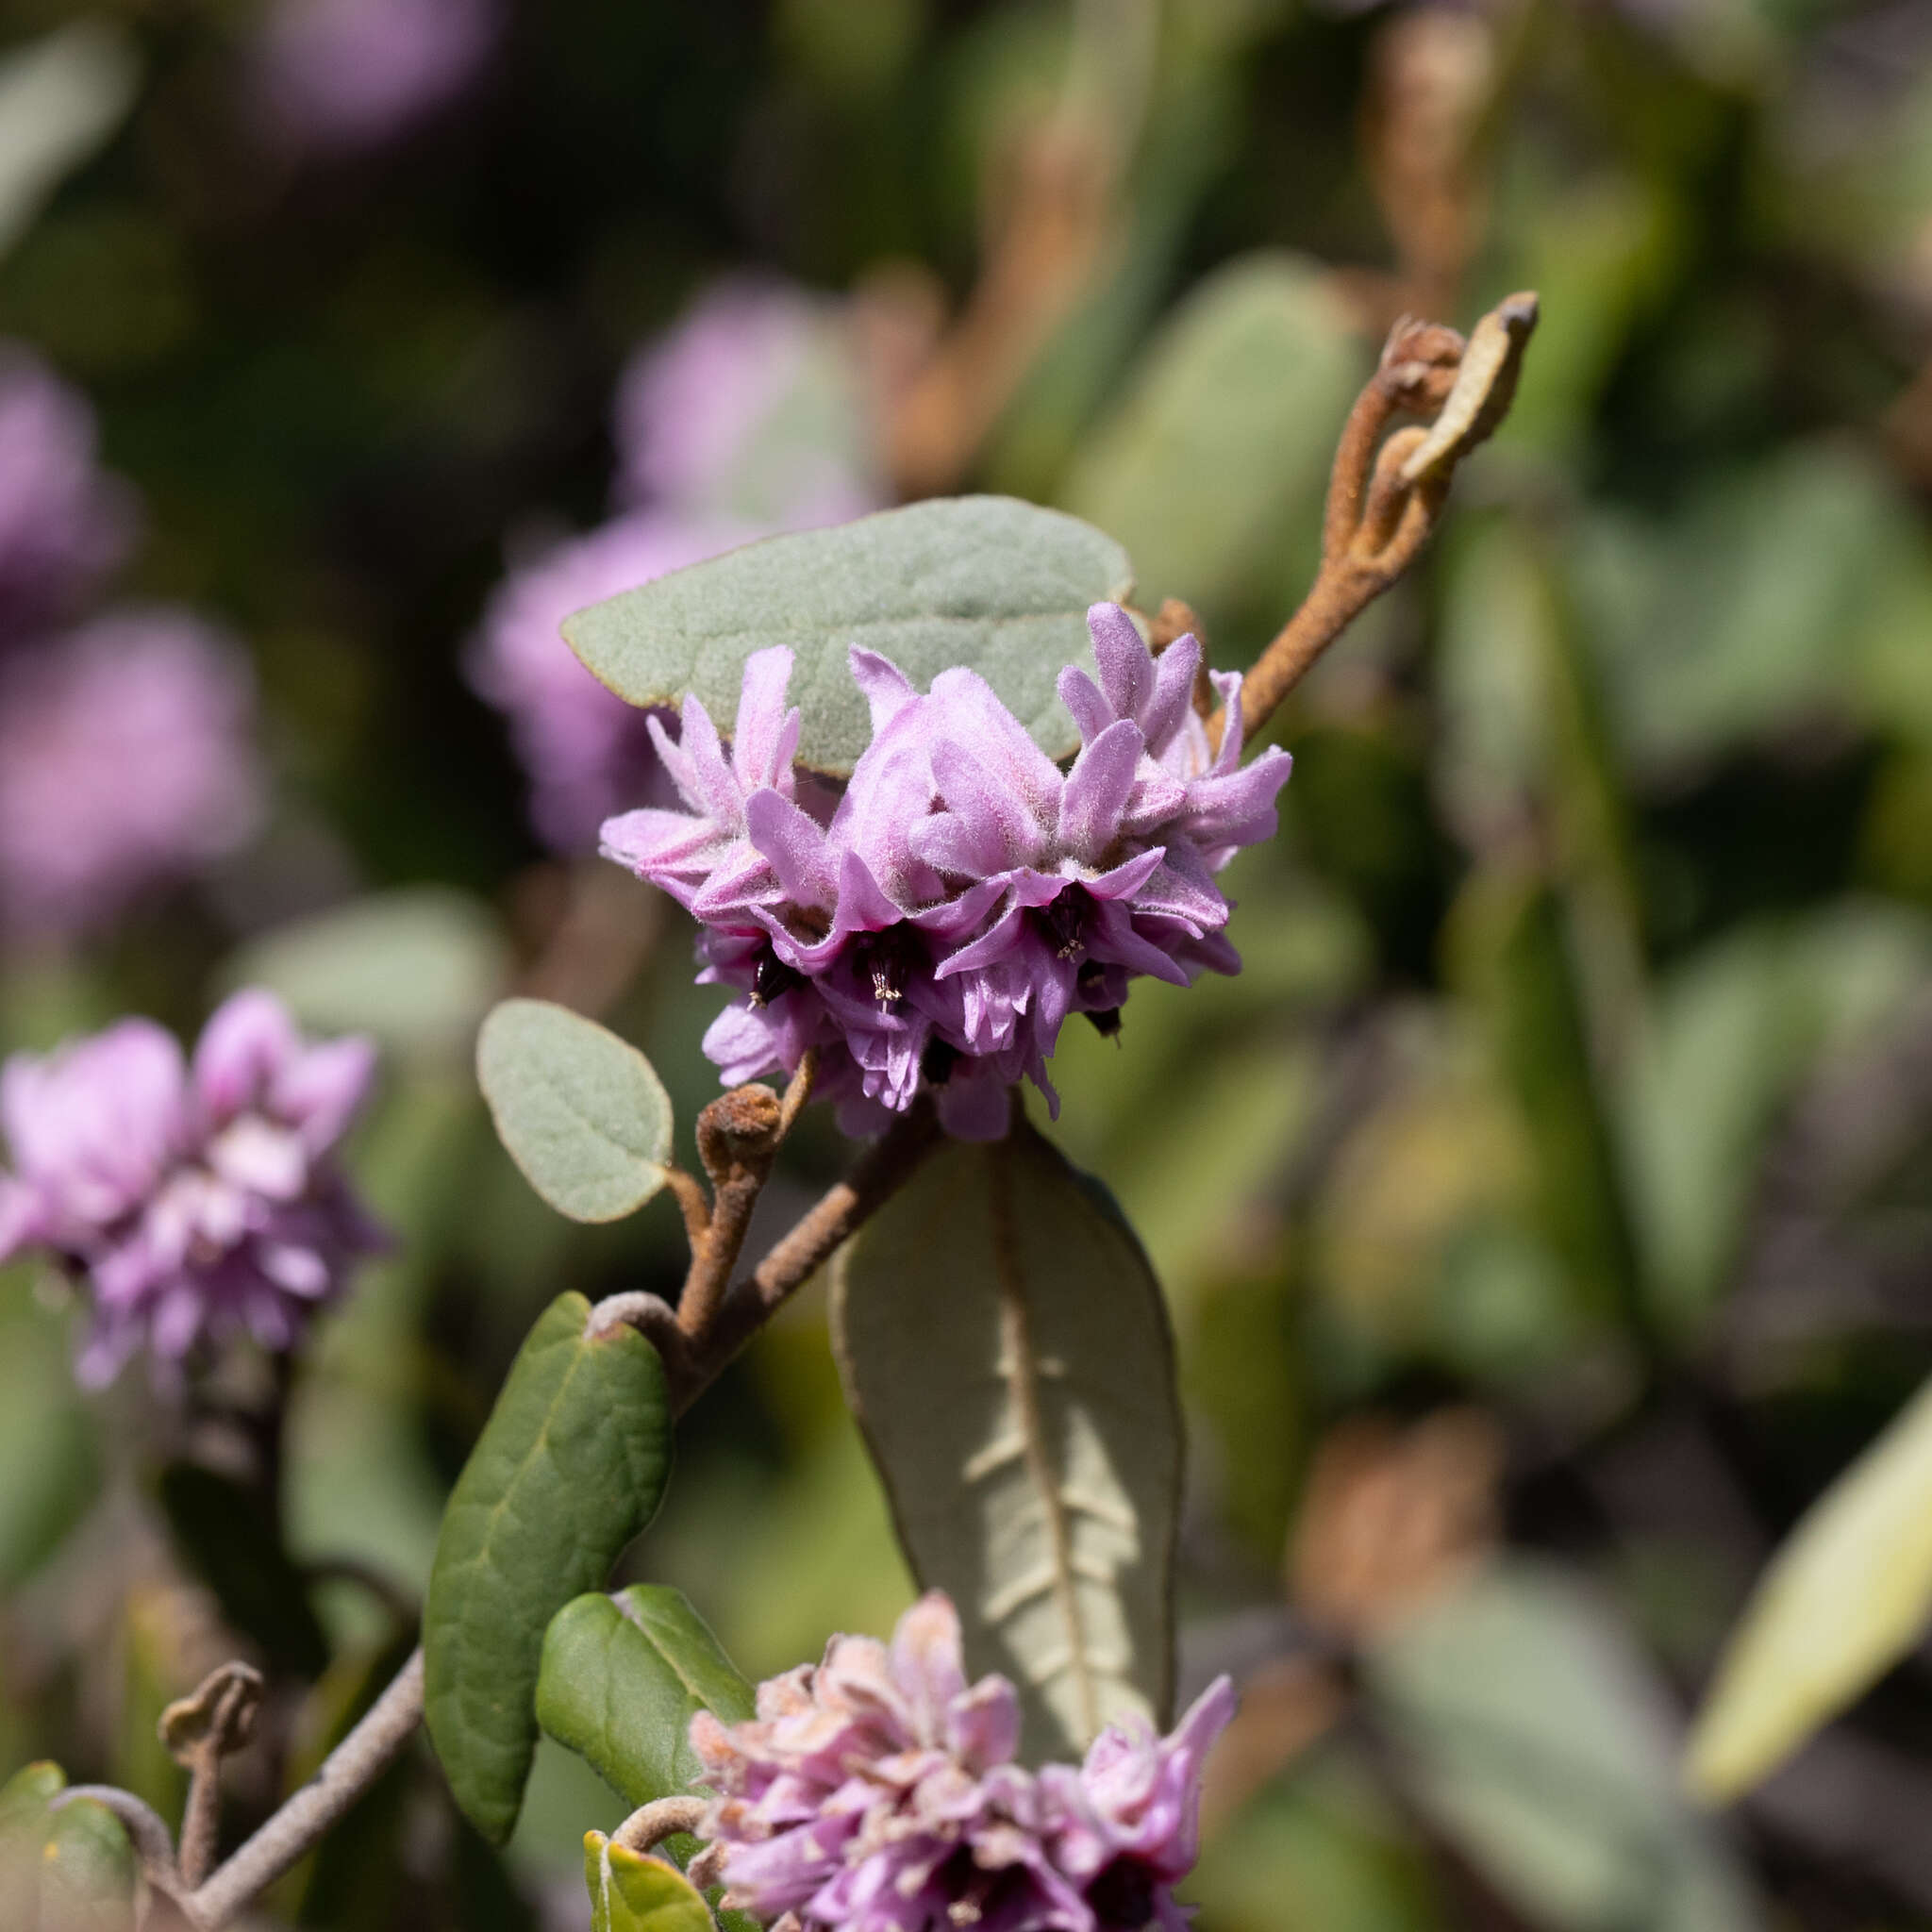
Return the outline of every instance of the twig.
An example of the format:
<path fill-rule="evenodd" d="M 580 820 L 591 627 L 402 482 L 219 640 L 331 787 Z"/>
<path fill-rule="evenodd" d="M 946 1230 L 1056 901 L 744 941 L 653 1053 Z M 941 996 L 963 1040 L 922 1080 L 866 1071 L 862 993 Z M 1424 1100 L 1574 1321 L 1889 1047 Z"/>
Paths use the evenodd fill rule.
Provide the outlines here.
<path fill-rule="evenodd" d="M 422 1718 L 424 1657 L 419 1647 L 377 1701 L 325 1760 L 313 1778 L 284 1804 L 216 1873 L 181 1903 L 192 1924 L 206 1932 L 215 1932 L 306 1854 L 344 1815 L 406 1744 Z"/>
<path fill-rule="evenodd" d="M 178 1903 L 185 1888 L 177 1864 L 174 1843 L 166 1824 L 146 1803 L 127 1791 L 109 1786 L 83 1785 L 64 1789 L 50 1800 L 49 1810 L 57 1810 L 77 1801 L 96 1801 L 111 1812 L 125 1829 L 139 1859 L 143 1877 L 157 1890 Z"/>
<path fill-rule="evenodd" d="M 1508 408 L 1539 307 L 1534 292 L 1514 294 L 1480 321 L 1467 342 L 1446 326 L 1403 319 L 1391 329 L 1376 373 L 1358 397 L 1338 445 L 1324 516 L 1323 563 L 1308 594 L 1242 680 L 1241 698 L 1243 731 L 1255 734 L 1348 624 L 1409 568 L 1435 527 L 1457 463 L 1494 430 Z M 1396 413 L 1437 416 L 1429 430 L 1407 429 L 1382 440 Z M 1217 748 L 1225 727 L 1224 711 L 1209 719 L 1209 737 Z"/>
<path fill-rule="evenodd" d="M 265 1688 L 260 1673 L 243 1662 L 227 1662 L 209 1674 L 191 1696 L 167 1706 L 157 1730 L 170 1756 L 191 1774 L 181 1830 L 178 1863 L 182 1883 L 192 1890 L 206 1879 L 214 1863 L 219 1845 L 221 1765 L 224 1757 L 245 1745 L 253 1734 Z"/>
<path fill-rule="evenodd" d="M 642 1856 L 669 1838 L 696 1831 L 708 1807 L 706 1800 L 692 1796 L 671 1796 L 645 1804 L 630 1814 L 612 1836 L 611 1841 Z"/>
<path fill-rule="evenodd" d="M 739 1285 L 723 1304 L 692 1367 L 700 1389 L 714 1379 L 758 1330 L 884 1201 L 902 1186 L 939 1141 L 941 1134 L 929 1099 L 923 1094 L 861 1157 L 847 1178 L 836 1184 L 773 1248 L 750 1277 Z"/>

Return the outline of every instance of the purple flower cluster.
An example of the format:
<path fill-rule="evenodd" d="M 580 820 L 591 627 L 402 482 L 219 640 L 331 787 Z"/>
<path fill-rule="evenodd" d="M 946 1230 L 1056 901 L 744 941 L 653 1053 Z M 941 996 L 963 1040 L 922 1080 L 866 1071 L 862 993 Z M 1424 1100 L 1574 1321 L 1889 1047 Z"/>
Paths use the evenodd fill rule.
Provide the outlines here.
<path fill-rule="evenodd" d="M 229 641 L 190 613 L 173 609 L 134 608 L 108 613 L 61 640 L 0 658 L 0 927 L 14 933 L 75 933 L 108 923 L 146 888 L 206 864 L 242 843 L 258 822 L 264 788 L 253 742 L 254 693 L 245 659 Z"/>
<path fill-rule="evenodd" d="M 1206 1756 L 1235 1707 L 1228 1679 L 1219 1679 L 1164 1740 L 1146 1727 L 1106 1730 L 1079 1767 L 1058 1763 L 1032 1773 L 1013 1761 L 1020 1733 L 1013 1687 L 996 1674 L 967 1686 L 957 1614 L 945 1595 L 932 1592 L 905 1614 L 889 1647 L 867 1638 L 835 1637 L 819 1667 L 806 1666 L 759 1686 L 756 1719 L 728 1727 L 706 1711 L 693 1718 L 690 1736 L 715 1794 L 700 1831 L 723 1848 L 727 1902 L 769 1923 L 789 1911 L 810 1932 L 1181 1932 L 1190 1918 L 1171 1891 L 1195 1863 L 1200 1781 Z"/>
<path fill-rule="evenodd" d="M 501 0 L 275 0 L 254 48 L 253 79 L 256 112 L 269 137 L 298 149 L 346 152 L 375 148 L 394 140 L 464 92 L 485 63 L 504 25 Z"/>
<path fill-rule="evenodd" d="M 998 1138 L 1008 1123 L 1007 1089 L 1025 1075 L 1058 1104 L 1044 1069 L 1066 1018 L 1078 1011 L 1111 1032 L 1135 974 L 1188 985 L 1203 970 L 1235 973 L 1241 961 L 1223 932 L 1231 909 L 1213 878 L 1239 848 L 1273 836 L 1290 758 L 1273 747 L 1243 769 L 1239 676 L 1215 674 L 1227 724 L 1217 751 L 1193 703 L 1201 646 L 1187 635 L 1156 658 L 1120 607 L 1102 603 L 1089 612 L 1101 682 L 1069 666 L 1058 686 L 1083 742 L 1070 771 L 1062 774 L 981 677 L 963 667 L 943 671 L 923 695 L 886 658 L 854 648 L 851 671 L 870 703 L 874 736 L 837 803 L 800 793 L 791 767 L 800 714 L 784 707 L 791 654 L 780 647 L 750 657 L 729 751 L 699 701 L 686 698 L 678 741 L 654 719 L 650 727 L 685 808 L 638 808 L 604 825 L 603 851 L 675 897 L 702 923 L 700 981 L 728 985 L 747 996 L 711 1024 L 704 1045 L 729 1085 L 796 1067 L 808 1048 L 818 1051 L 818 1092 L 838 1101 L 847 1132 L 874 1132 L 927 1086 L 950 1132 L 966 1139 Z"/>
<path fill-rule="evenodd" d="M 136 522 L 132 494 L 95 464 L 95 417 L 85 399 L 59 380 L 30 351 L 0 344 L 0 643 L 9 642 L 51 621 L 70 615 L 100 579 L 123 559 Z"/>
<path fill-rule="evenodd" d="M 588 850 L 603 820 L 624 805 L 670 799 L 641 713 L 609 692 L 581 665 L 561 639 L 560 621 L 576 610 L 759 536 L 839 521 L 879 507 L 878 490 L 829 425 L 807 412 L 783 434 L 767 433 L 836 323 L 824 306 L 784 284 L 731 281 L 701 299 L 663 341 L 639 352 L 620 382 L 614 427 L 620 460 L 615 519 L 587 535 L 567 540 L 521 563 L 491 596 L 469 658 L 469 678 L 477 692 L 508 714 L 516 751 L 531 780 L 534 827 L 554 851 Z"/>
<path fill-rule="evenodd" d="M 178 1360 L 197 1344 L 246 1331 L 271 1350 L 290 1347 L 310 1311 L 339 1292 L 357 1260 L 385 1246 L 385 1238 L 354 1197 L 333 1154 L 372 1084 L 375 1049 L 360 1037 L 308 1043 L 272 994 L 244 990 L 210 1017 L 189 1064 L 174 1036 L 148 1020 L 128 1019 L 43 1057 L 17 1053 L 0 1070 L 0 1115 L 14 1168 L 0 1172 L 0 1261 L 37 1248 L 57 1257 L 91 1282 L 96 1323 L 79 1365 L 83 1380 L 103 1384 L 143 1343 L 162 1359 Z"/>

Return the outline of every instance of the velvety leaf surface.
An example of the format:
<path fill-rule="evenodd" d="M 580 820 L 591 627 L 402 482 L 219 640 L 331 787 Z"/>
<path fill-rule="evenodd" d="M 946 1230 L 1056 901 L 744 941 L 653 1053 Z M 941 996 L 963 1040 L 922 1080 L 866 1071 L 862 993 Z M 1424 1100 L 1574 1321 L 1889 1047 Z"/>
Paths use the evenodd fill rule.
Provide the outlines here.
<path fill-rule="evenodd" d="M 962 1615 L 969 1668 L 1004 1672 L 1021 1688 L 1030 1757 L 1076 1754 L 1108 1721 L 1135 1714 L 1165 1721 L 1173 1684 L 1173 1564 L 1182 1447 L 1171 1339 L 1158 1286 L 1139 1243 L 1104 1191 L 1024 1124 L 1001 1143 L 953 1146 L 929 1162 L 842 1253 L 834 1282 L 835 1338 L 844 1384 L 890 1493 L 901 1541 L 922 1583 L 947 1590 Z"/>
<path fill-rule="evenodd" d="M 1715 1800 L 1733 1798 L 1759 1782 L 1824 1724 L 1845 1708 L 1919 1642 L 1932 1615 L 1932 1384 L 1927 1384 L 1885 1432 L 1807 1512 L 1777 1553 L 1733 1635 L 1691 1738 L 1687 1770 L 1694 1789 Z"/>
<path fill-rule="evenodd" d="M 556 1614 L 545 1638 L 535 1708 L 546 1733 L 582 1756 L 634 1807 L 683 1790 L 698 1776 L 700 1766 L 687 1740 L 691 1718 L 703 1707 L 730 1724 L 752 1716 L 754 1691 L 682 1593 L 672 1587 L 640 1585 L 608 1596 L 594 1592 L 578 1598 Z"/>
<path fill-rule="evenodd" d="M 504 1144 L 539 1194 L 560 1213 L 582 1222 L 609 1222 L 631 1213 L 663 1186 L 672 1144 L 672 1104 L 651 1064 L 641 1053 L 597 1024 L 550 1002 L 518 998 L 500 1003 L 485 1022 L 476 1045 L 479 1081 Z"/>
<path fill-rule="evenodd" d="M 1077 735 L 1055 691 L 1055 679 L 1066 663 L 1092 664 L 1085 611 L 1095 601 L 1124 598 L 1134 578 L 1126 554 L 1110 537 L 1071 517 L 1004 497 L 934 499 L 829 529 L 772 538 L 657 579 L 568 618 L 563 633 L 585 664 L 619 695 L 637 705 L 672 704 L 693 691 L 727 734 L 737 708 L 743 662 L 756 650 L 783 643 L 796 654 L 790 698 L 803 708 L 800 761 L 830 774 L 847 774 L 871 738 L 867 708 L 849 674 L 848 650 L 855 643 L 889 656 L 922 689 L 944 667 L 966 664 L 983 675 L 1050 755 L 1062 758 L 1077 748 Z"/>
<path fill-rule="evenodd" d="M 1743 1932 L 1763 1923 L 1757 1905 L 1714 1831 L 1679 1798 L 1674 1768 L 1676 1742 L 1670 1698 L 1614 1618 L 1574 1584 L 1526 1564 L 1498 1563 L 1420 1607 L 1366 1647 L 1363 1677 L 1386 1731 L 1402 1755 L 1407 1785 L 1426 1813 L 1531 1924 L 1557 1932 L 1605 1932 L 1641 1925 L 1649 1932 Z"/>
<path fill-rule="evenodd" d="M 1207 608 L 1224 608 L 1277 575 L 1285 525 L 1317 525 L 1335 439 L 1363 371 L 1356 327 L 1324 271 L 1311 260 L 1273 250 L 1231 261 L 1199 285 L 1161 330 L 1133 375 L 1121 405 L 1107 417 L 1075 459 L 1060 499 L 1068 508 L 1119 536 L 1135 558 L 1148 609 L 1170 594 Z"/>
<path fill-rule="evenodd" d="M 623 1547 L 649 1523 L 670 1470 L 671 1419 L 661 1363 L 648 1342 L 625 1326 L 587 1340 L 588 1300 L 573 1292 L 558 1297 L 533 1326 L 452 1495 L 441 1533 L 425 1611 L 425 1711 L 429 1731 L 459 1805 L 486 1837 L 501 1843 L 514 1825 L 538 1734 L 534 1702 L 544 1632 L 558 1608 L 601 1582 Z"/>
<path fill-rule="evenodd" d="M 678 1871 L 657 1857 L 641 1856 L 611 1842 L 602 1833 L 591 1831 L 585 1836 L 585 1876 L 592 1907 L 591 1932 L 714 1932 L 714 1921 L 703 1897 Z"/>

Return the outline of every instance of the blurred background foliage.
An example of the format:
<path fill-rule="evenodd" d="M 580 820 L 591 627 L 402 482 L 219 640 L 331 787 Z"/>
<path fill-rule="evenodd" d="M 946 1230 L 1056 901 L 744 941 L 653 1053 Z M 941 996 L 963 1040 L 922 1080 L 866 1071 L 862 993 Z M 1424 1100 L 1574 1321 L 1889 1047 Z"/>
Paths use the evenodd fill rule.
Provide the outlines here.
<path fill-rule="evenodd" d="M 353 1164 L 400 1244 L 316 1334 L 296 1381 L 277 1495 L 225 1494 L 208 1424 L 129 1374 L 100 1398 L 74 1391 L 63 1291 L 25 1269 L 0 1275 L 0 1764 L 35 1755 L 176 1802 L 155 1715 L 237 1645 L 276 1670 L 275 1746 L 236 1761 L 238 1816 L 262 1813 L 385 1677 L 424 1584 L 440 1506 L 524 1328 L 557 1291 L 674 1288 L 682 1239 L 669 1197 L 614 1228 L 574 1228 L 541 1207 L 494 1143 L 467 1061 L 481 1010 L 512 985 L 596 1009 L 652 1056 L 688 1124 L 714 1088 L 680 915 L 534 837 L 504 723 L 466 680 L 463 653 L 516 545 L 604 513 L 618 371 L 722 275 L 754 269 L 818 290 L 849 340 L 859 402 L 806 398 L 808 436 L 854 407 L 899 489 L 987 487 L 1076 510 L 1128 545 L 1145 608 L 1185 597 L 1221 666 L 1248 663 L 1308 581 L 1333 438 L 1386 326 L 1406 308 L 1464 325 L 1510 289 L 1541 290 L 1544 314 L 1508 427 L 1462 475 L 1441 541 L 1307 681 L 1271 732 L 1296 756 L 1281 838 L 1231 873 L 1241 977 L 1135 991 L 1120 1042 L 1071 1031 L 1057 1062 L 1062 1146 L 1117 1191 L 1170 1291 L 1193 1434 L 1182 1573 L 1184 1688 L 1233 1668 L 1246 1693 L 1211 1790 L 1202 1932 L 1932 1925 L 1932 1681 L 1921 1648 L 1741 1806 L 1711 1817 L 1678 1795 L 1682 1727 L 1767 1555 L 1932 1367 L 1932 8 L 1920 0 L 1542 0 L 1341 11 L 1281 0 L 807 0 L 519 4 L 463 88 L 379 142 L 283 152 L 251 128 L 250 0 L 10 0 L 0 99 L 0 325 L 85 391 L 145 518 L 125 590 L 195 606 L 246 641 L 273 791 L 245 846 L 84 939 L 12 938 L 0 969 L 0 1047 L 38 1046 L 135 1008 L 190 1032 L 226 987 L 270 983 L 315 1027 L 375 1030 L 387 1074 Z M 688 1421 L 671 1499 L 626 1571 L 683 1586 L 753 1675 L 814 1656 L 831 1629 L 885 1630 L 910 1590 L 808 1294 Z M 288 1923 L 336 1927 L 582 1925 L 577 1838 L 617 1802 L 555 1756 L 505 1862 L 458 1824 L 425 1766 L 403 1764 L 273 1904 Z M 760 1208 L 767 1235 L 840 1170 L 842 1143 L 814 1118 Z M 1047 125 L 1076 182 L 1037 256 L 1020 247 Z M 896 406 L 949 344 L 970 375 L 934 419 Z"/>

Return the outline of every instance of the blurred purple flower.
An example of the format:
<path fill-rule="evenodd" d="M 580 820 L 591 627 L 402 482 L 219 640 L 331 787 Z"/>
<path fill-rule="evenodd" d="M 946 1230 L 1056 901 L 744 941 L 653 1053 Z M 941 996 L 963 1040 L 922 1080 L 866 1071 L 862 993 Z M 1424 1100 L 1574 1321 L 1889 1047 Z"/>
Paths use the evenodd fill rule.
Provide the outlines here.
<path fill-rule="evenodd" d="M 468 657 L 467 674 L 475 691 L 508 715 L 513 744 L 531 781 L 531 816 L 541 837 L 558 852 L 584 852 L 594 842 L 600 824 L 624 804 L 662 790 L 664 782 L 649 738 L 647 714 L 619 699 L 586 670 L 563 641 L 559 626 L 566 615 L 731 546 L 749 534 L 732 526 L 645 512 L 625 518 L 555 546 L 510 575 L 493 592 Z"/>
<path fill-rule="evenodd" d="M 84 396 L 58 380 L 38 358 L 14 344 L 0 344 L 0 644 L 15 641 L 25 632 L 72 613 L 81 599 L 126 554 L 137 518 L 131 490 L 97 467 L 94 414 Z"/>
<path fill-rule="evenodd" d="M 460 95 L 477 75 L 498 40 L 504 20 L 501 0 L 275 0 L 253 46 L 252 78 L 256 113 L 270 137 L 298 149 L 344 152 L 375 148 L 391 142 Z"/>
<path fill-rule="evenodd" d="M 1211 877 L 1241 847 L 1272 837 L 1291 759 L 1273 747 L 1243 769 L 1239 676 L 1216 675 L 1228 724 L 1217 752 L 1192 702 L 1201 647 L 1185 636 L 1156 658 L 1119 607 L 1097 604 L 1089 614 L 1101 683 L 1070 667 L 1058 683 L 1084 745 L 1063 774 L 975 672 L 948 669 L 921 695 L 886 658 L 854 648 L 851 670 L 872 707 L 873 737 L 837 807 L 795 796 L 789 764 L 799 715 L 783 707 L 791 654 L 780 647 L 749 658 L 729 754 L 699 700 L 685 699 L 681 740 L 651 727 L 684 808 L 634 809 L 603 826 L 604 853 L 671 893 L 702 923 L 700 981 L 733 986 L 748 996 L 712 1024 L 704 1044 L 729 1085 L 796 1066 L 808 1047 L 819 1051 L 818 1092 L 838 1102 L 848 1132 L 874 1131 L 929 1086 L 947 1129 L 964 1138 L 995 1138 L 1006 1130 L 1008 1087 L 1028 1076 L 1058 1105 L 1044 1068 L 1069 1014 L 1083 1011 L 1110 1033 L 1136 974 L 1189 985 L 1204 969 L 1234 974 L 1241 961 L 1223 933 L 1231 908 Z"/>
<path fill-rule="evenodd" d="M 774 530 L 815 527 L 849 520 L 884 506 L 883 488 L 871 471 L 852 347 L 837 307 L 793 286 L 768 278 L 728 278 L 705 293 L 667 335 L 634 357 L 620 383 L 614 425 L 623 464 L 617 494 L 627 503 L 657 503 L 686 513 L 745 517 Z"/>
<path fill-rule="evenodd" d="M 1170 1887 L 1192 1866 L 1201 1762 L 1233 1708 L 1231 1686 L 1221 1678 L 1167 1740 L 1108 1729 L 1081 1766 L 1049 1766 L 1037 1776 L 1014 1762 L 1021 1724 L 1013 1686 L 997 1674 L 966 1685 L 958 1616 L 944 1594 L 931 1592 L 903 1616 L 890 1647 L 866 1638 L 833 1638 L 819 1667 L 806 1666 L 759 1686 L 756 1719 L 727 1727 L 707 1711 L 693 1718 L 690 1737 L 715 1795 L 699 1830 L 724 1848 L 727 1902 L 769 1922 L 790 1911 L 813 1932 L 1137 1932 L 1187 1926 Z"/>
<path fill-rule="evenodd" d="M 164 608 L 133 608 L 106 614 L 60 640 L 34 645 L 0 661 L 0 928 L 67 935 L 106 924 L 147 887 L 189 873 L 242 843 L 258 821 L 264 786 L 253 739 L 253 690 L 245 661 L 225 637 L 190 613 Z"/>
<path fill-rule="evenodd" d="M 190 1066 L 173 1036 L 148 1020 L 128 1019 L 44 1057 L 16 1053 L 0 1069 L 0 1116 L 14 1170 L 0 1173 L 0 1261 L 31 1248 L 48 1251 L 89 1278 L 96 1321 L 79 1365 L 83 1380 L 104 1384 L 139 1346 L 176 1362 L 198 1342 L 247 1332 L 271 1350 L 291 1346 L 311 1310 L 341 1291 L 356 1261 L 386 1244 L 335 1165 L 333 1152 L 370 1089 L 375 1048 L 359 1037 L 308 1044 L 274 996 L 252 989 L 235 994 L 208 1022 Z"/>

